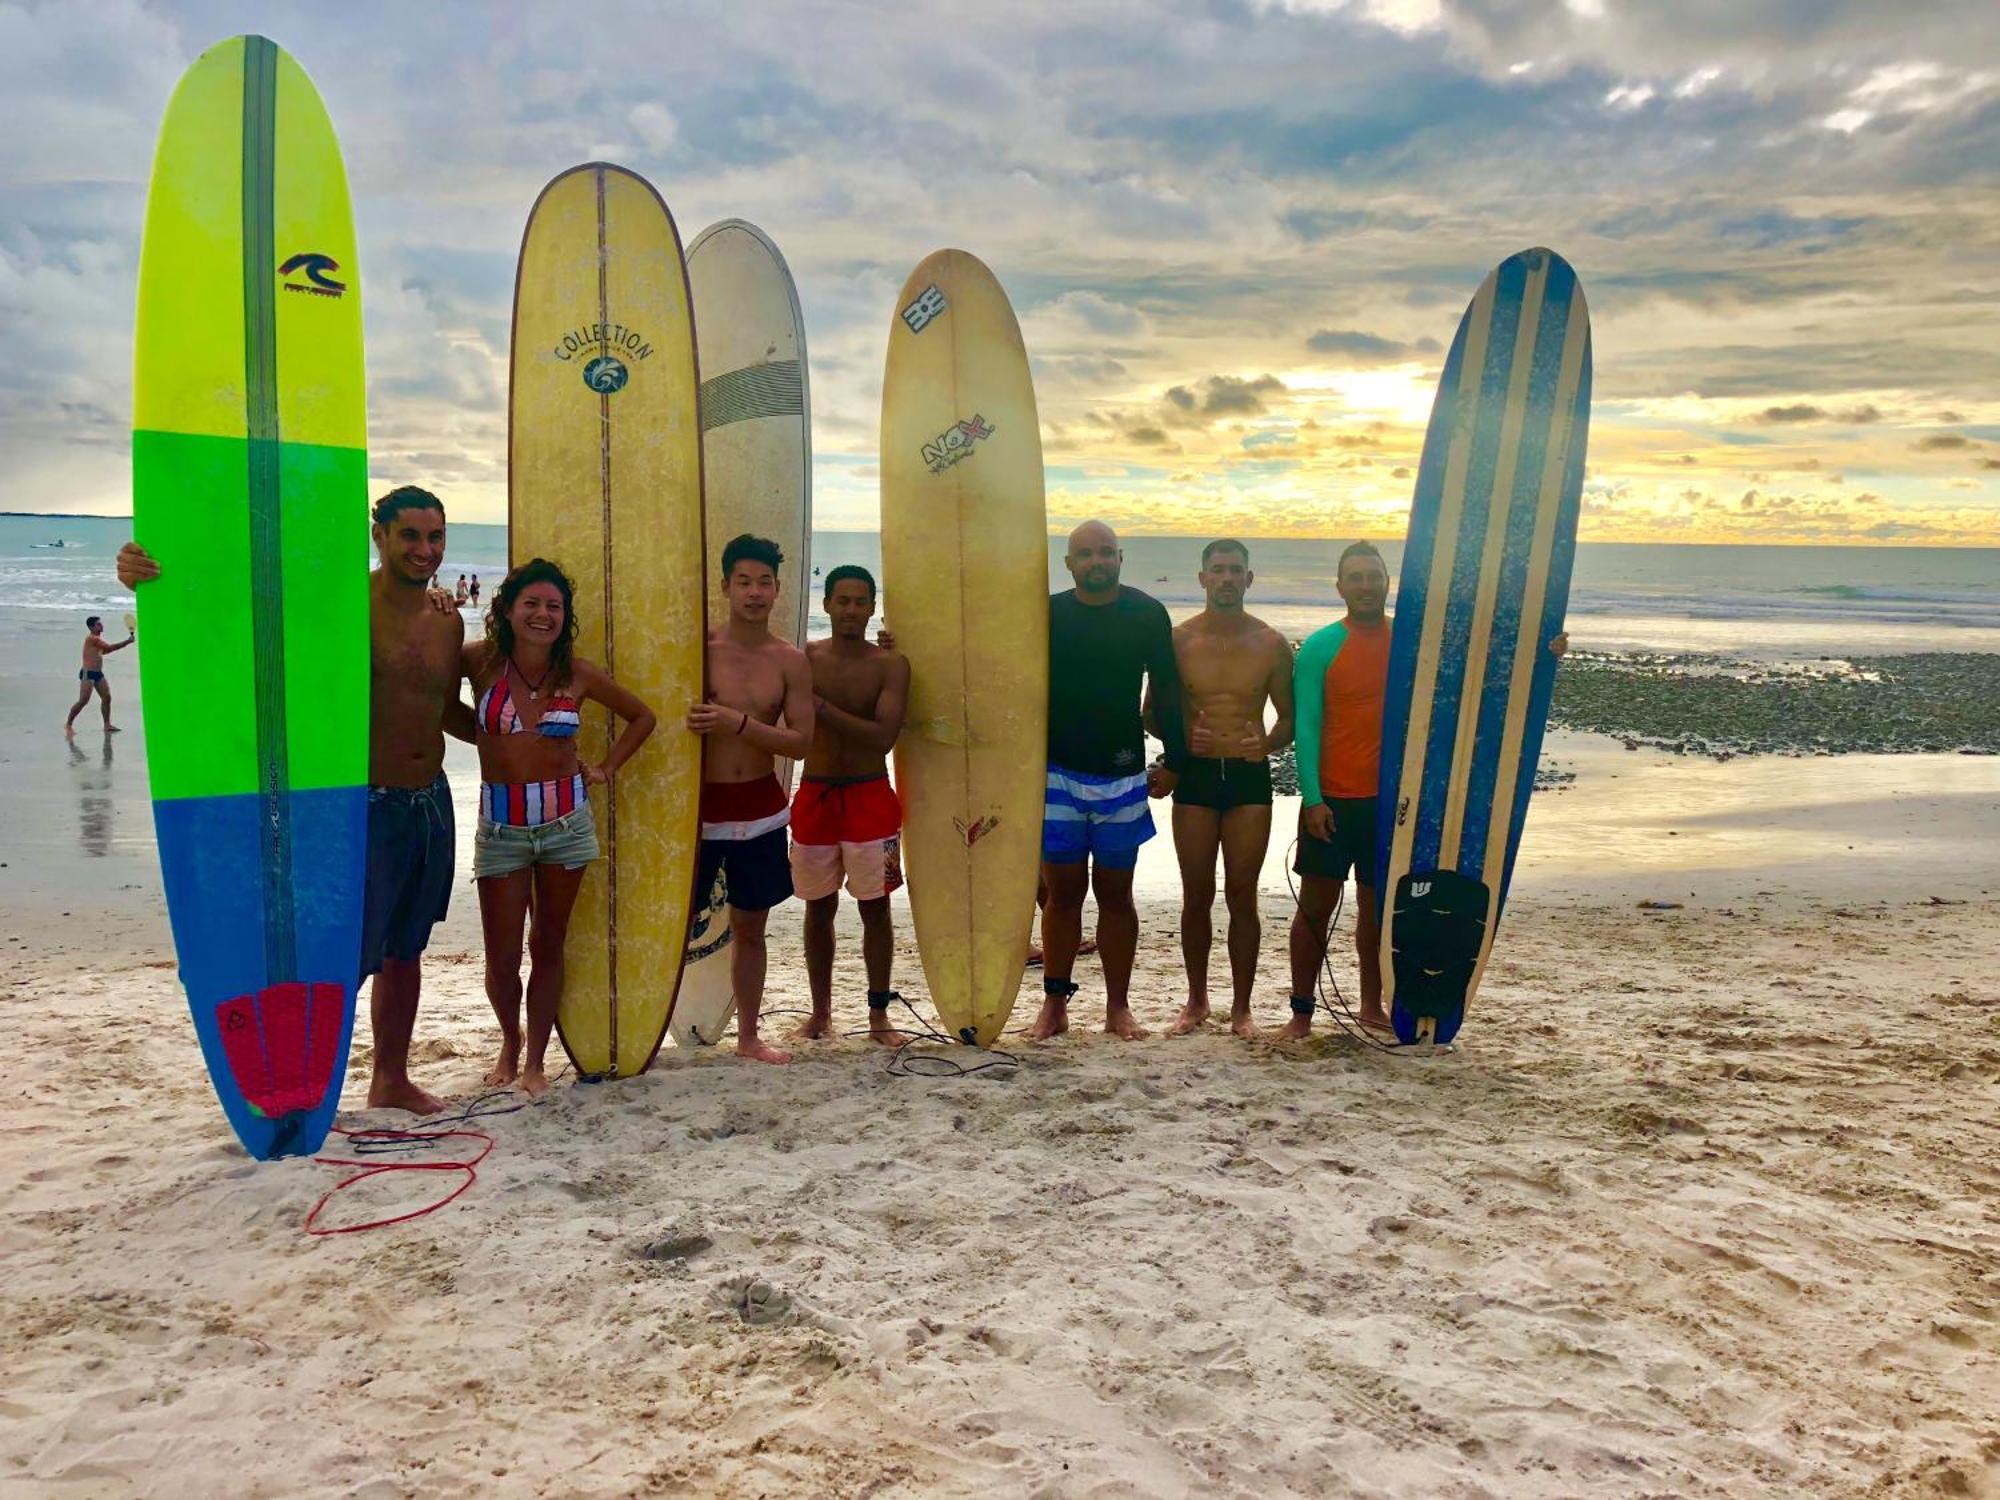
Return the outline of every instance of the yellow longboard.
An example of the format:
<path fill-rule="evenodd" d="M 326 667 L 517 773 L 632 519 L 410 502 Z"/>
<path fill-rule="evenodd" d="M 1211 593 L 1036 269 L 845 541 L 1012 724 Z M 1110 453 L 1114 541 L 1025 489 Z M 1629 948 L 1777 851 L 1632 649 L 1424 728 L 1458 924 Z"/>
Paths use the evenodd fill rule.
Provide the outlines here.
<path fill-rule="evenodd" d="M 665 1032 L 678 988 L 698 837 L 700 741 L 682 727 L 687 707 L 703 697 L 706 629 L 698 379 L 690 296 L 679 235 L 664 203 L 646 180 L 617 166 L 593 162 L 562 173 L 543 190 L 528 219 L 517 272 L 510 386 L 509 551 L 513 565 L 541 555 L 561 564 L 575 582 L 579 654 L 598 662 L 657 711 L 661 728 L 609 787 L 591 789 L 604 860 L 589 869 L 572 919 L 558 1023 L 563 1043 L 580 1074 L 630 1076 L 647 1068 Z M 589 760 L 603 759 L 618 728 L 594 703 L 586 707 L 579 751 Z"/>
<path fill-rule="evenodd" d="M 991 1045 L 1003 1030 L 1020 987 L 1036 893 L 1045 777 L 1048 631 L 1046 512 L 1038 420 L 1027 355 L 1009 300 L 988 268 L 966 252 L 946 249 L 924 260 L 904 285 L 891 326 L 881 422 L 881 523 L 884 611 L 913 670 L 906 724 L 896 750 L 897 783 L 905 806 L 903 852 L 915 930 L 932 999 L 948 1031 L 964 1042 Z"/>

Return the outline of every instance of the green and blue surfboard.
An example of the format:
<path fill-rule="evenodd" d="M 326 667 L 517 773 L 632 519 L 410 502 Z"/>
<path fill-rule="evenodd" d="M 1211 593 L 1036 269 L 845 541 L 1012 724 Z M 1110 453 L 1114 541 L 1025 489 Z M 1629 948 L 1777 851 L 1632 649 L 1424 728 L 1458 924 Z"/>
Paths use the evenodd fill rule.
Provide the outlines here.
<path fill-rule="evenodd" d="M 338 144 L 319 96 L 299 65 L 267 38 L 244 35 L 209 48 L 180 80 L 162 126 L 148 199 L 137 308 L 133 450 L 134 534 L 163 570 L 138 596 L 149 773 L 165 892 L 186 996 L 214 1086 L 236 1134 L 257 1159 L 314 1152 L 328 1133 L 345 1071 L 358 977 L 367 814 L 369 659 L 367 504 L 362 326 L 351 210 Z"/>

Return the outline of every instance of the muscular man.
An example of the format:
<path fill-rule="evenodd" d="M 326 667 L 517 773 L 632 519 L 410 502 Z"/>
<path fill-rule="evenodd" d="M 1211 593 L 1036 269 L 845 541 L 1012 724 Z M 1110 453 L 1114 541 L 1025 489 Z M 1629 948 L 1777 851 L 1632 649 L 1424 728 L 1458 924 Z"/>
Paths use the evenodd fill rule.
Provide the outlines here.
<path fill-rule="evenodd" d="M 1128 994 L 1139 929 L 1131 889 L 1140 845 L 1155 833 L 1147 798 L 1171 793 L 1186 757 L 1180 686 L 1169 617 L 1159 601 L 1119 583 L 1123 556 L 1112 528 L 1091 520 L 1070 533 L 1066 561 L 1076 587 L 1051 596 L 1047 765 L 1042 874 L 1048 895 L 1042 911 L 1045 1001 L 1028 1035 L 1037 1042 L 1068 1030 L 1068 1001 L 1077 989 L 1070 976 L 1080 941 L 1085 892 L 1095 890 L 1099 915 L 1099 939 L 1107 989 L 1106 1032 L 1130 1040 L 1146 1035 L 1130 1011 Z M 1145 768 L 1141 680 L 1146 680 L 1166 758 L 1165 768 L 1149 775 Z"/>
<path fill-rule="evenodd" d="M 1198 580 L 1207 599 L 1204 611 L 1173 629 L 1173 643 L 1189 716 L 1188 759 L 1174 791 L 1172 827 L 1183 883 L 1181 945 L 1189 989 L 1187 1002 L 1168 1034 L 1184 1035 L 1208 1020 L 1208 977 L 1217 850 L 1222 854 L 1232 987 L 1231 1030 L 1240 1037 L 1256 1036 L 1250 1006 L 1261 935 L 1256 888 L 1271 830 L 1272 785 L 1268 756 L 1291 741 L 1293 725 L 1292 656 L 1283 635 L 1244 611 L 1244 597 L 1254 578 L 1245 544 L 1225 538 L 1205 546 Z M 1266 732 L 1265 704 L 1275 704 L 1277 722 Z"/>
<path fill-rule="evenodd" d="M 73 735 L 74 720 L 88 703 L 93 693 L 100 697 L 104 732 L 108 733 L 121 732 L 111 722 L 111 696 L 103 669 L 103 657 L 133 644 L 136 635 L 128 631 L 126 640 L 114 643 L 107 642 L 102 635 L 102 618 L 94 615 L 86 619 L 87 632 L 82 646 L 82 664 L 78 674 L 80 686 L 77 699 L 68 714 L 65 724 L 66 735 Z"/>
<path fill-rule="evenodd" d="M 375 1061 L 366 1105 L 432 1115 L 444 1104 L 409 1078 L 408 1058 L 421 989 L 421 957 L 433 928 L 446 915 L 456 854 L 453 805 L 442 767 L 446 731 L 469 743 L 475 735 L 471 710 L 458 693 L 464 625 L 449 595 L 432 591 L 445 551 L 446 523 L 442 501 L 423 489 L 406 485 L 383 496 L 374 507 L 372 533 L 380 564 L 370 575 L 371 679 L 367 863 L 360 975 L 373 978 L 370 1001 Z M 130 542 L 117 555 L 118 576 L 129 588 L 161 576 L 159 564 Z"/>
<path fill-rule="evenodd" d="M 815 729 L 812 671 L 803 651 L 770 633 L 769 618 L 779 594 L 780 547 L 770 540 L 745 534 L 728 541 L 721 556 L 722 590 L 729 614 L 724 624 L 710 631 L 707 646 L 709 701 L 692 706 L 686 720 L 690 730 L 709 737 L 703 755 L 700 853 L 694 890 L 709 892 L 720 870 L 727 878 L 732 939 L 732 985 L 738 1013 L 737 1055 L 769 1063 L 788 1063 L 791 1055 L 760 1040 L 759 1024 L 766 970 L 765 932 L 770 909 L 794 894 L 785 834 L 791 813 L 774 769 L 774 757 L 803 758 L 812 748 Z"/>
<path fill-rule="evenodd" d="M 899 841 L 902 808 L 888 778 L 886 758 L 901 729 L 911 676 L 907 658 L 868 641 L 866 632 L 876 604 L 876 582 L 866 568 L 844 564 L 825 574 L 824 605 L 832 625 L 832 637 L 806 646 L 815 697 L 815 735 L 792 807 L 791 871 L 796 894 L 806 902 L 804 945 L 812 1002 L 812 1016 L 797 1029 L 795 1040 L 815 1040 L 830 1037 L 835 920 L 843 875 L 861 916 L 871 1040 L 896 1047 L 908 1040 L 888 1023 L 894 943 L 888 895 L 902 884 Z"/>

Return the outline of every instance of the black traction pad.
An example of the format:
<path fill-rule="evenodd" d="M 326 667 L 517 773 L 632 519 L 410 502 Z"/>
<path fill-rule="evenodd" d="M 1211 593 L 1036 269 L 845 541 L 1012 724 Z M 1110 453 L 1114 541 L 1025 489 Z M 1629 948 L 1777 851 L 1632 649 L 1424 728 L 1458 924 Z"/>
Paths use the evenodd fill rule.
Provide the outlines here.
<path fill-rule="evenodd" d="M 1435 1041 L 1448 1042 L 1460 1026 L 1485 934 L 1490 895 L 1486 884 L 1453 870 L 1434 870 L 1408 873 L 1397 883 L 1393 908 L 1392 965 L 1396 985 L 1392 1019 L 1400 1041 L 1416 1042 L 1418 1021 L 1434 1020 Z"/>

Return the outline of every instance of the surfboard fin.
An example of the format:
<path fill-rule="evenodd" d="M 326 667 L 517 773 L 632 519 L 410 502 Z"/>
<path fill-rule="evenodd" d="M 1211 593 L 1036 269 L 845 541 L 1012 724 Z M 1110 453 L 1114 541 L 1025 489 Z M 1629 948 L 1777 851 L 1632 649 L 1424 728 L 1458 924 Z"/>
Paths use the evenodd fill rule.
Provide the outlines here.
<path fill-rule="evenodd" d="M 1396 884 L 1392 952 L 1395 992 L 1392 1019 L 1398 1038 L 1406 1045 L 1423 1038 L 1441 1045 L 1450 1041 L 1460 1026 L 1485 935 L 1491 896 L 1485 884 L 1454 870 L 1434 870 L 1408 873 Z"/>
<path fill-rule="evenodd" d="M 335 1075 L 345 1014 L 345 989 L 339 984 L 287 982 L 221 1003 L 215 1013 L 232 1077 L 252 1110 L 274 1122 L 292 1114 L 309 1112 L 322 1103 Z"/>

